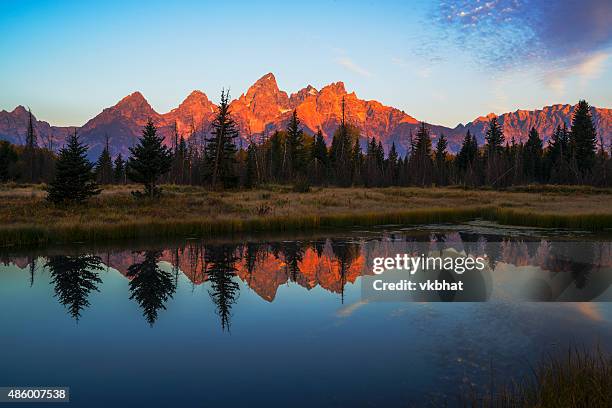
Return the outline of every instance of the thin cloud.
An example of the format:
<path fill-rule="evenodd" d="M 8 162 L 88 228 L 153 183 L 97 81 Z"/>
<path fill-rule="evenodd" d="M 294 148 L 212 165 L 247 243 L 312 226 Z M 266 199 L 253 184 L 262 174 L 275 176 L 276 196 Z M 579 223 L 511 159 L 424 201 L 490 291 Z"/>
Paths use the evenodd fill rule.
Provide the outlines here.
<path fill-rule="evenodd" d="M 596 0 L 543 2 L 534 0 L 493 0 L 489 1 L 467 0 L 446 0 L 439 5 L 432 14 L 432 21 L 440 30 L 439 38 L 453 41 L 464 51 L 471 55 L 478 64 L 486 68 L 496 71 L 515 69 L 536 65 L 544 72 L 556 71 L 561 73 L 568 70 L 588 78 L 590 72 L 596 72 L 604 58 L 598 54 L 612 46 L 612 3 L 608 0 Z M 562 85 L 559 78 L 553 78 L 546 81 L 557 89 L 561 89 Z"/>
<path fill-rule="evenodd" d="M 566 83 L 569 78 L 576 77 L 582 87 L 586 86 L 589 81 L 599 78 L 603 72 L 604 68 L 609 56 L 607 52 L 597 52 L 577 60 L 574 64 L 551 70 L 545 73 L 542 80 L 544 84 L 558 95 L 562 95 L 566 88 Z"/>
<path fill-rule="evenodd" d="M 421 78 L 426 79 L 431 76 L 431 71 L 430 67 L 418 67 L 416 63 L 411 64 L 407 61 L 402 58 L 396 57 L 391 57 L 391 63 L 398 66 L 402 68 L 408 69 L 415 74 Z"/>
<path fill-rule="evenodd" d="M 362 76 L 367 77 L 371 77 L 372 75 L 369 71 L 362 67 L 358 65 L 348 57 L 340 57 L 336 59 L 336 62 L 350 71 Z"/>

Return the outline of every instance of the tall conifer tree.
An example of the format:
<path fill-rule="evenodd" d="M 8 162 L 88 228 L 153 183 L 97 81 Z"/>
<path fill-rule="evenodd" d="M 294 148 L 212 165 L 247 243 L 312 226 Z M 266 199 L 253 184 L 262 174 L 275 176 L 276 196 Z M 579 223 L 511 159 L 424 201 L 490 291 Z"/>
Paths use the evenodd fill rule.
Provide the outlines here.
<path fill-rule="evenodd" d="M 596 130 L 592 118 L 589 104 L 584 100 L 580 100 L 573 114 L 570 136 L 570 144 L 576 163 L 578 170 L 583 173 L 590 172 L 595 162 L 595 157 L 597 138 Z"/>
<path fill-rule="evenodd" d="M 95 180 L 95 175 L 92 170 L 93 166 L 86 157 L 87 147 L 79 141 L 76 131 L 68 139 L 68 145 L 60 149 L 58 158 L 56 164 L 55 178 L 50 184 L 47 190 L 47 200 L 55 204 L 82 203 L 92 196 L 99 194 L 100 190 Z"/>
<path fill-rule="evenodd" d="M 238 130 L 235 122 L 231 115 L 229 107 L 229 92 L 222 91 L 218 113 L 212 123 L 212 135 L 206 142 L 206 164 L 207 168 L 206 175 L 209 182 L 213 188 L 222 187 L 226 188 L 233 187 L 238 183 L 238 177 L 236 171 L 236 149 L 235 140 L 238 136 Z"/>
<path fill-rule="evenodd" d="M 161 192 L 161 188 L 157 186 L 159 179 L 170 170 L 172 159 L 171 152 L 167 147 L 163 145 L 163 137 L 157 135 L 157 129 L 150 118 L 143 130 L 143 134 L 136 146 L 130 148 L 131 156 L 128 161 L 127 168 L 127 174 L 129 179 L 133 181 L 144 185 L 144 196 L 151 198 L 159 196 Z M 143 196 L 143 193 L 135 192 L 134 194 L 138 197 Z"/>

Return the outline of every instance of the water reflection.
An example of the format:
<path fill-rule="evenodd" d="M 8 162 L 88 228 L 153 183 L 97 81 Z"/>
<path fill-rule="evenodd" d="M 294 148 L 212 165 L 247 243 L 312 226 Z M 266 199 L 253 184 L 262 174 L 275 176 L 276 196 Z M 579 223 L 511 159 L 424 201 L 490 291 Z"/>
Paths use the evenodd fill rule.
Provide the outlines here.
<path fill-rule="evenodd" d="M 99 291 L 98 286 L 102 281 L 97 272 L 103 269 L 100 257 L 92 255 L 77 255 L 75 256 L 53 256 L 49 258 L 44 267 L 48 268 L 51 278 L 50 282 L 54 285 L 55 296 L 59 299 L 60 303 L 66 307 L 69 313 L 77 322 L 81 316 L 81 311 L 90 305 L 88 298 L 91 291 Z M 33 284 L 33 271 L 32 267 L 36 262 L 32 261 L 30 265 L 31 277 Z"/>
<path fill-rule="evenodd" d="M 143 315 L 149 324 L 153 326 L 158 317 L 158 311 L 161 309 L 166 309 L 165 303 L 173 296 L 176 290 L 176 282 L 173 278 L 172 274 L 161 269 L 158 264 L 162 251 L 145 251 L 143 260 L 130 265 L 126 274 L 129 279 L 130 299 L 136 300 L 142 309 Z"/>
<path fill-rule="evenodd" d="M 90 306 L 88 298 L 91 292 L 98 291 L 102 282 L 99 272 L 106 267 L 118 271 L 128 280 L 129 298 L 138 304 L 147 323 L 153 326 L 176 292 L 180 274 L 186 276 L 194 287 L 204 285 L 214 306 L 222 331 L 230 331 L 233 309 L 239 299 L 242 283 L 264 300 L 273 302 L 280 286 L 292 284 L 308 289 L 319 287 L 338 296 L 338 301 L 343 305 L 346 285 L 355 283 L 361 275 L 371 275 L 371 260 L 376 256 L 391 256 L 398 253 L 421 253 L 423 247 L 431 254 L 451 249 L 458 254 L 487 255 L 491 268 L 488 272 L 470 271 L 460 276 L 448 271 L 439 271 L 437 278 L 452 282 L 462 280 L 471 290 L 471 294 L 444 291 L 414 300 L 427 301 L 480 301 L 495 297 L 543 301 L 587 301 L 601 297 L 608 289 L 612 281 L 612 244 L 608 242 L 550 242 L 546 240 L 524 240 L 457 232 L 428 232 L 418 236 L 402 234 L 383 234 L 374 238 L 352 237 L 322 239 L 226 243 L 221 244 L 192 241 L 162 249 L 147 249 L 140 251 L 112 251 L 99 255 L 92 253 L 73 255 L 46 255 L 45 267 L 49 273 L 56 297 L 74 319 L 79 320 L 84 310 Z M 28 254 L 24 256 L 4 256 L 2 261 L 13 263 L 30 272 L 30 287 L 34 282 L 38 256 Z"/>
<path fill-rule="evenodd" d="M 205 264 L 210 284 L 209 294 L 213 302 L 216 307 L 216 311 L 220 319 L 222 330 L 229 330 L 231 323 L 231 309 L 233 304 L 235 304 L 239 294 L 239 285 L 235 278 L 237 270 L 235 266 L 238 260 L 235 247 L 223 245 L 210 247 L 205 254 Z"/>

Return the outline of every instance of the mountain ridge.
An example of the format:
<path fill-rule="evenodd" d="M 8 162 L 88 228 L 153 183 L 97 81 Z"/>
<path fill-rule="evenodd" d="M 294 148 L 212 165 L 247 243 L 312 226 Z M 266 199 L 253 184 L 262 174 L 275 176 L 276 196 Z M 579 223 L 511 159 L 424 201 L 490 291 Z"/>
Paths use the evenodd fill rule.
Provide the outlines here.
<path fill-rule="evenodd" d="M 268 137 L 274 130 L 285 128 L 292 111 L 296 108 L 305 132 L 312 134 L 321 129 L 328 144 L 339 124 L 342 114 L 342 101 L 344 97 L 346 121 L 360 129 L 364 145 L 366 138 L 379 138 L 388 150 L 393 142 L 402 155 L 409 149 L 411 134 L 415 134 L 419 124 L 419 120 L 397 108 L 385 105 L 375 100 L 362 100 L 353 92 L 347 92 L 345 85 L 341 80 L 327 85 L 318 90 L 310 84 L 291 94 L 279 89 L 274 73 L 268 73 L 255 81 L 244 93 L 230 102 L 230 109 L 240 129 L 242 146 L 254 137 Z M 172 144 L 175 125 L 178 133 L 193 142 L 200 141 L 207 134 L 217 108 L 204 92 L 194 89 L 178 106 L 165 113 L 158 113 L 138 90 L 129 94 L 110 107 L 105 108 L 81 127 L 69 126 L 53 126 L 44 121 L 35 120 L 35 129 L 39 137 L 39 145 L 60 148 L 68 134 L 76 130 L 90 147 L 90 159 L 100 154 L 109 136 L 112 154 L 129 155 L 129 148 L 135 144 L 146 121 L 150 118 L 155 122 L 168 145 Z M 530 127 L 535 127 L 546 142 L 556 126 L 565 122 L 569 127 L 575 105 L 565 104 L 553 104 L 539 109 L 529 110 L 519 109 L 498 115 L 493 113 L 478 117 L 464 125 L 460 124 L 453 128 L 429 123 L 434 145 L 442 132 L 448 137 L 450 150 L 456 153 L 467 130 L 476 135 L 479 142 L 483 143 L 487 124 L 490 118 L 496 116 L 503 127 L 506 140 L 525 141 Z M 0 110 L 0 138 L 19 144 L 23 143 L 27 127 L 28 111 L 20 105 L 10 112 Z M 612 138 L 612 109 L 591 107 L 594 122 L 600 136 L 609 144 Z"/>

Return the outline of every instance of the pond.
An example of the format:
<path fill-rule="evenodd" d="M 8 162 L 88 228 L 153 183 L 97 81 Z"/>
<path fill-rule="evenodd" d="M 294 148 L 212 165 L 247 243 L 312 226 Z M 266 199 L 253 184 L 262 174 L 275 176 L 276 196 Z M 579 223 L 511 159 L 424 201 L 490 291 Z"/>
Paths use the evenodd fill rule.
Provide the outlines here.
<path fill-rule="evenodd" d="M 424 406 L 444 403 L 453 407 L 467 389 L 487 390 L 490 385 L 526 374 L 544 355 L 566 352 L 569 346 L 612 348 L 611 246 L 609 237 L 578 232 L 507 228 L 476 222 L 459 225 L 432 225 L 409 229 L 398 226 L 294 236 L 248 236 L 210 240 L 189 239 L 172 242 L 134 242 L 103 246 L 78 245 L 37 249 L 0 249 L 0 386 L 70 386 L 71 406 L 96 407 L 101 406 L 329 407 Z M 483 288 L 483 298 L 370 299 L 361 286 L 371 273 L 370 260 L 376 251 L 392 252 L 412 245 L 440 243 L 459 252 L 484 251 L 490 260 L 490 271 L 478 278 Z"/>

